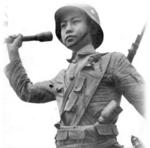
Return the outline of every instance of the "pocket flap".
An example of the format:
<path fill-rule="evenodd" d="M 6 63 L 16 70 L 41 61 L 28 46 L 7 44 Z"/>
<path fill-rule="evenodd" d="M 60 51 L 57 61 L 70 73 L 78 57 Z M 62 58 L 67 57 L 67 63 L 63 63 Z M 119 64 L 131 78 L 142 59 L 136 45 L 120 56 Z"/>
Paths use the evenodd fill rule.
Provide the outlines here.
<path fill-rule="evenodd" d="M 96 129 L 99 135 L 117 135 L 118 133 L 117 129 L 115 125 L 98 125 L 100 126 L 96 126 Z"/>
<path fill-rule="evenodd" d="M 56 136 L 56 140 L 63 140 L 67 139 L 67 131 L 58 131 Z"/>
<path fill-rule="evenodd" d="M 85 138 L 85 134 L 84 131 L 78 130 L 72 130 L 74 131 L 69 131 L 68 135 L 69 133 L 69 138 L 75 140 L 76 138 L 76 140 L 80 139 L 84 139 Z"/>

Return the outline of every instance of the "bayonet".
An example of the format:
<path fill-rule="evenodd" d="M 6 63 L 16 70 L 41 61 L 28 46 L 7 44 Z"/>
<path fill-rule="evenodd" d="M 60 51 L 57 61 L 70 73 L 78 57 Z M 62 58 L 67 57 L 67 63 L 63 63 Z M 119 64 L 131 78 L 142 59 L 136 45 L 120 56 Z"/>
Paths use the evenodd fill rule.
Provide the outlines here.
<path fill-rule="evenodd" d="M 146 24 L 145 24 L 140 34 L 138 34 L 134 43 L 132 43 L 132 45 L 130 49 L 128 51 L 127 59 L 131 62 L 132 62 L 134 57 L 136 54 L 138 48 L 140 44 L 142 38 L 144 34 L 146 28 Z"/>

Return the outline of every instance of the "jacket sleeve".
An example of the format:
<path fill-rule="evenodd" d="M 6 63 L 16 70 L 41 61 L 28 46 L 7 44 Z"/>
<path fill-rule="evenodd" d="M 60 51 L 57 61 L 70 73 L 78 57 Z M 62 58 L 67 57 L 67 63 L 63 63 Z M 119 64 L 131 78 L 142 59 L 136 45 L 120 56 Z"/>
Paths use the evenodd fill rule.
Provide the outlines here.
<path fill-rule="evenodd" d="M 119 90 L 124 96 L 135 108 L 142 116 L 144 116 L 145 110 L 145 105 L 144 90 L 144 81 L 142 77 L 141 76 L 132 65 L 124 55 L 120 53 L 114 53 L 112 57 L 113 63 L 113 74 L 115 78 L 116 86 L 117 90 Z"/>
<path fill-rule="evenodd" d="M 53 85 L 51 81 L 46 81 L 33 84 L 28 77 L 24 68 L 22 65 L 21 60 L 19 59 L 17 59 L 8 64 L 5 69 L 5 73 L 10 83 L 10 84 L 16 93 L 23 101 L 35 103 L 41 103 L 48 102 L 54 100 L 55 100 L 55 92 L 53 89 L 53 87 L 49 87 Z"/>

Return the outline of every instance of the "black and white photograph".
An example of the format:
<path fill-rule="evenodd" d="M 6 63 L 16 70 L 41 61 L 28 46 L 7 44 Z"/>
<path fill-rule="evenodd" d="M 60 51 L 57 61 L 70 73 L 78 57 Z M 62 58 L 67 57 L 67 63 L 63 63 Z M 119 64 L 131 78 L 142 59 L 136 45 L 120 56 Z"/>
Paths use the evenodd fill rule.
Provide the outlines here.
<path fill-rule="evenodd" d="M 149 66 L 150 60 L 150 46 L 149 41 L 150 37 L 149 6 L 148 0 L 62 0 L 12 0 L 3 0 L 0 9 L 0 23 L 1 39 L 0 48 L 0 87 L 1 91 L 0 96 L 0 124 L 1 128 L 0 137 L 0 147 L 3 148 L 147 148 L 150 144 L 149 138 L 150 134 L 149 120 L 150 74 L 150 70 Z"/>

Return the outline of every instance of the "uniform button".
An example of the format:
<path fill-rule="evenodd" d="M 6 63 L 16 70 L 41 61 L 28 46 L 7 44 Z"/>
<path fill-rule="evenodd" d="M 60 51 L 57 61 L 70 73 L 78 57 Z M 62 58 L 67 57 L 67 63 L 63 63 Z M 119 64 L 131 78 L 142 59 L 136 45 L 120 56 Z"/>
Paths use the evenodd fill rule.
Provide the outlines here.
<path fill-rule="evenodd" d="M 49 87 L 51 88 L 55 87 L 51 84 L 49 84 Z"/>
<path fill-rule="evenodd" d="M 71 110 L 73 112 L 75 112 L 77 108 L 77 105 L 74 105 Z"/>
<path fill-rule="evenodd" d="M 75 77 L 74 76 L 70 76 L 69 80 L 70 78 L 70 80 L 74 80 Z"/>

